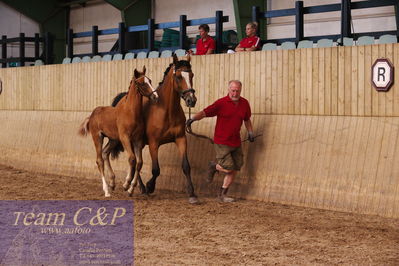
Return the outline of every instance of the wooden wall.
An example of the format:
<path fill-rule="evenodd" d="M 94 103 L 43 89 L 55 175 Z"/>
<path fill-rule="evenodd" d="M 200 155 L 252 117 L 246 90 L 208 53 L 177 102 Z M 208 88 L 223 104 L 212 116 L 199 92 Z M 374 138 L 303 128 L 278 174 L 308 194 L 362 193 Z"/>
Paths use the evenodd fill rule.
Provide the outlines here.
<path fill-rule="evenodd" d="M 194 113 L 226 94 L 228 79 L 241 79 L 244 85 L 243 94 L 252 104 L 255 132 L 263 135 L 253 144 L 245 143 L 243 147 L 246 158 L 246 162 L 231 190 L 234 195 L 245 198 L 335 210 L 382 215 L 399 218 L 399 166 L 395 162 L 399 152 L 399 101 L 397 83 L 386 93 L 377 93 L 370 84 L 371 65 L 377 57 L 388 57 L 396 67 L 399 45 L 367 46 L 256 52 L 228 55 L 197 56 L 192 58 L 193 71 L 195 75 L 194 87 L 197 91 L 198 102 Z M 154 84 L 159 82 L 171 59 L 143 59 L 112 62 L 88 63 L 7 69 L 0 69 L 0 78 L 3 82 L 3 92 L 0 96 L 0 150 L 0 159 L 7 164 L 30 170 L 75 176 L 98 178 L 94 148 L 90 138 L 79 138 L 75 132 L 82 120 L 98 105 L 108 105 L 116 93 L 127 89 L 134 67 L 146 66 Z M 204 182 L 207 162 L 215 157 L 212 147 L 206 140 L 193 138 L 189 136 L 189 155 L 196 191 L 202 194 L 215 194 L 223 176 L 218 176 L 210 187 Z M 172 144 L 161 147 L 161 175 L 157 184 L 159 188 L 184 191 L 185 180 L 181 170 L 176 148 Z M 202 134 L 212 136 L 215 118 L 193 123 L 193 129 Z M 125 175 L 126 161 L 124 156 L 115 164 L 119 188 Z M 145 149 L 143 178 L 148 180 L 151 172 L 148 153 Z M 101 193 L 101 182 L 98 187 Z"/>
<path fill-rule="evenodd" d="M 395 44 L 381 45 L 268 51 L 233 54 L 226 54 L 192 57 L 193 72 L 195 73 L 194 84 L 199 101 L 194 111 L 200 110 L 218 98 L 226 94 L 228 81 L 232 79 L 240 79 L 244 85 L 243 95 L 251 102 L 253 112 L 259 114 L 337 115 L 354 116 L 399 116 L 399 91 L 397 82 L 388 93 L 378 93 L 371 85 L 371 67 L 376 58 L 386 57 L 396 66 L 399 62 L 399 45 Z M 0 110 L 48 110 L 71 111 L 90 111 L 98 105 L 108 105 L 115 94 L 127 90 L 135 66 L 140 69 L 145 65 L 149 75 L 155 84 L 160 81 L 167 66 L 172 62 L 171 58 L 164 59 L 145 59 L 107 62 L 1 69 L 0 74 L 4 89 L 0 102 Z M 396 70 L 395 81 L 399 79 L 399 74 Z"/>

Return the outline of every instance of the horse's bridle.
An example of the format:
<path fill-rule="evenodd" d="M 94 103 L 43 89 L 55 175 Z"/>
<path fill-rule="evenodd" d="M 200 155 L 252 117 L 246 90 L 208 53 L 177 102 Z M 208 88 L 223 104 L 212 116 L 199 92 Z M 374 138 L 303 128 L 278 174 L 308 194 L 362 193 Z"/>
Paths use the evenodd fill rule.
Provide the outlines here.
<path fill-rule="evenodd" d="M 158 88 L 153 91 L 149 93 L 146 93 L 142 87 L 141 88 L 142 84 L 137 81 L 142 78 L 145 78 L 150 79 L 146 76 L 144 76 L 134 80 L 135 84 L 137 88 L 137 89 L 142 96 L 149 98 L 156 92 L 157 92 Z"/>
<path fill-rule="evenodd" d="M 180 97 L 184 99 L 185 95 L 185 94 L 190 92 L 195 93 L 195 90 L 192 88 L 191 88 L 178 92 L 180 93 Z"/>
<path fill-rule="evenodd" d="M 183 100 L 186 94 L 192 92 L 190 93 L 195 93 L 195 90 L 192 88 L 190 88 L 185 90 L 179 91 L 179 95 Z M 176 74 L 176 70 L 174 65 L 173 67 L 173 73 L 174 77 Z M 187 71 L 180 71 L 183 72 L 189 72 Z"/>

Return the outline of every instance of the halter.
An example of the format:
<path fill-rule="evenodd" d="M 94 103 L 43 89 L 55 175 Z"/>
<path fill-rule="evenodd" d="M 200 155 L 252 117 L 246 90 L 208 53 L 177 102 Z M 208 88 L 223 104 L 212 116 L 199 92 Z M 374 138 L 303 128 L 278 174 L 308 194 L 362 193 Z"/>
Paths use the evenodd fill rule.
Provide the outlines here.
<path fill-rule="evenodd" d="M 157 92 L 158 88 L 151 92 L 147 94 L 141 87 L 141 84 L 138 82 L 137 81 L 142 78 L 145 78 L 150 79 L 146 76 L 145 76 L 134 80 L 135 84 L 137 88 L 137 89 L 142 96 L 149 98 L 156 92 Z"/>
<path fill-rule="evenodd" d="M 195 90 L 193 88 L 189 88 L 189 89 L 184 90 L 180 92 L 180 97 L 184 99 L 184 96 L 185 94 L 190 92 L 195 93 Z"/>
<path fill-rule="evenodd" d="M 190 89 L 183 90 L 179 92 L 179 96 L 184 99 L 184 98 L 186 94 L 192 92 L 190 93 L 195 93 L 195 90 L 192 88 L 188 88 Z M 173 66 L 173 75 L 177 74 L 176 73 L 176 70 L 174 64 Z M 188 72 L 186 71 L 180 71 L 183 72 Z"/>

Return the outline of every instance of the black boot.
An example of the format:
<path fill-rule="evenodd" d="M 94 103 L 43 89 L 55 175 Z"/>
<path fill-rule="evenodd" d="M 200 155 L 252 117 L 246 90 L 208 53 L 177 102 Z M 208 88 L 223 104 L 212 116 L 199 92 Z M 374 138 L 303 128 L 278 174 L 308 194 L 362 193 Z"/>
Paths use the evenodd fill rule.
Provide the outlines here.
<path fill-rule="evenodd" d="M 219 195 L 219 199 L 220 201 L 225 203 L 234 202 L 235 200 L 234 198 L 228 197 L 226 195 L 228 191 L 228 188 L 225 188 L 221 187 L 220 190 Z"/>

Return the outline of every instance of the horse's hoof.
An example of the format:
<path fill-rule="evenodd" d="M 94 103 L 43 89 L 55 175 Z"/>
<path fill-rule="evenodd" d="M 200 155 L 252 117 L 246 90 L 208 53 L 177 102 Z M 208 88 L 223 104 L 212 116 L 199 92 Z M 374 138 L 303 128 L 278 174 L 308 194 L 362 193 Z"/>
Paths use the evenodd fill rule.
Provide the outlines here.
<path fill-rule="evenodd" d="M 128 183 L 124 183 L 123 186 L 123 188 L 126 192 L 129 188 L 129 184 Z"/>
<path fill-rule="evenodd" d="M 109 186 L 109 187 L 113 192 L 115 190 L 115 186 L 116 186 L 114 179 L 111 178 Z"/>
<path fill-rule="evenodd" d="M 146 190 L 148 194 L 150 194 L 154 193 L 155 187 L 156 186 L 148 183 L 147 182 Z"/>
<path fill-rule="evenodd" d="M 192 204 L 199 204 L 200 203 L 197 197 L 190 197 L 189 199 L 189 203 Z"/>
<path fill-rule="evenodd" d="M 134 187 L 130 187 L 127 192 L 128 192 L 129 196 L 132 196 L 134 192 Z"/>
<path fill-rule="evenodd" d="M 111 194 L 109 193 L 108 193 L 104 195 L 106 196 L 105 197 L 109 198 L 110 196 L 111 198 Z"/>
<path fill-rule="evenodd" d="M 140 186 L 141 195 L 142 194 L 148 194 L 147 191 L 146 187 L 144 186 Z"/>

